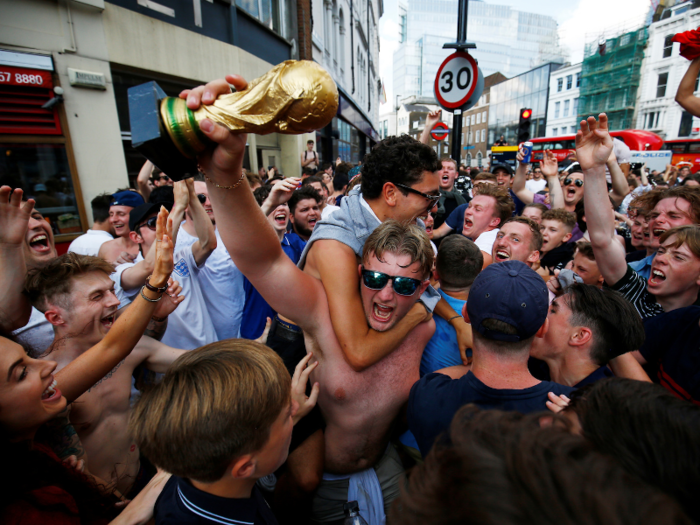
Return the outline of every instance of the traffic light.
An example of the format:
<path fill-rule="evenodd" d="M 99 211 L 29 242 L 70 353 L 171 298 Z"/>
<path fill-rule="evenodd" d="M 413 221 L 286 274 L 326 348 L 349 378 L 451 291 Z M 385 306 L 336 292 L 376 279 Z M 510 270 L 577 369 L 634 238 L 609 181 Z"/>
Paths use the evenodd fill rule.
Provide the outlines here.
<path fill-rule="evenodd" d="M 520 109 L 520 115 L 517 136 L 517 140 L 518 144 L 528 141 L 530 138 L 530 129 L 532 114 L 532 110 L 527 108 Z"/>

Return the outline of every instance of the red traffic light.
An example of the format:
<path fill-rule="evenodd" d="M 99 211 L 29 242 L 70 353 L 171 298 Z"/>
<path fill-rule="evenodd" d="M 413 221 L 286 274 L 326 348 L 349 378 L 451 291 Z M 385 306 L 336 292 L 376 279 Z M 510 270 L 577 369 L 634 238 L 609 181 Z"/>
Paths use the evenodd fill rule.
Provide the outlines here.
<path fill-rule="evenodd" d="M 532 110 L 528 109 L 525 109 L 521 111 L 521 118 L 524 119 L 528 119 L 530 118 L 532 114 Z"/>

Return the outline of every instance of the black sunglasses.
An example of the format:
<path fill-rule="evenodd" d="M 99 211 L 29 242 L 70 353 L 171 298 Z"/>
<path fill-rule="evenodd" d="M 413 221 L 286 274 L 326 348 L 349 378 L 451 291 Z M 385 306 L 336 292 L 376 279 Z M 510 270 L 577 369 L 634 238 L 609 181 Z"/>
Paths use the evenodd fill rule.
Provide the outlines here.
<path fill-rule="evenodd" d="M 564 185 L 567 186 L 573 183 L 578 187 L 580 188 L 584 185 L 584 181 L 581 179 L 575 179 L 575 180 L 568 177 L 564 180 Z"/>
<path fill-rule="evenodd" d="M 432 204 L 436 203 L 440 199 L 440 195 L 433 195 L 427 194 L 406 185 L 399 183 L 395 183 L 395 186 L 404 189 L 404 190 L 421 196 L 427 199 Z"/>
<path fill-rule="evenodd" d="M 163 180 L 167 181 L 171 180 L 169 176 L 161 174 L 158 178 L 159 180 Z"/>
<path fill-rule="evenodd" d="M 158 216 L 153 216 L 137 226 L 136 228 L 137 232 L 141 227 L 146 226 L 152 231 L 156 231 L 157 217 Z"/>
<path fill-rule="evenodd" d="M 207 195 L 203 194 L 197 194 L 197 197 L 200 202 L 200 203 L 204 204 L 208 198 Z"/>
<path fill-rule="evenodd" d="M 393 289 L 398 295 L 405 296 L 412 296 L 423 282 L 421 280 L 402 276 L 391 276 L 380 272 L 363 269 L 362 270 L 362 277 L 364 285 L 369 289 L 377 291 L 384 289 L 390 279 L 392 281 Z"/>

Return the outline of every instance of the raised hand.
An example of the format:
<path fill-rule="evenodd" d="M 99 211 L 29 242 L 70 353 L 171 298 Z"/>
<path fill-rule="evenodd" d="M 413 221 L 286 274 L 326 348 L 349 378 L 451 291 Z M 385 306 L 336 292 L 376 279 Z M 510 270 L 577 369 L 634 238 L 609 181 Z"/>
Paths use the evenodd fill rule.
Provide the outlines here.
<path fill-rule="evenodd" d="M 13 190 L 8 186 L 2 186 L 0 189 L 0 244 L 7 245 L 19 245 L 24 241 L 28 226 L 28 223 L 34 208 L 35 201 L 31 199 L 23 203 L 22 201 L 23 189 L 17 189 Z"/>
<path fill-rule="evenodd" d="M 584 171 L 599 167 L 604 167 L 613 149 L 613 143 L 608 131 L 608 120 L 606 114 L 600 113 L 598 122 L 592 115 L 585 121 L 581 121 L 579 130 L 576 135 L 576 153 L 577 159 L 581 167 Z"/>
<path fill-rule="evenodd" d="M 173 187 L 174 197 L 174 206 L 177 206 L 182 209 L 186 209 L 189 204 L 190 194 L 189 187 L 186 180 L 182 180 L 174 183 Z M 193 182 L 191 178 L 189 180 L 193 188 Z"/>
<path fill-rule="evenodd" d="M 162 298 L 158 303 L 154 312 L 153 316 L 161 319 L 166 317 L 172 313 L 183 300 L 184 302 L 185 296 L 179 295 L 182 291 L 182 287 L 179 282 L 170 278 L 168 281 L 168 286 Z"/>
<path fill-rule="evenodd" d="M 174 245 L 168 231 L 168 211 L 162 206 L 157 217 L 156 231 L 155 260 L 154 269 L 150 280 L 150 284 L 156 287 L 162 287 L 167 283 L 173 268 L 173 255 Z"/>
<path fill-rule="evenodd" d="M 278 206 L 287 202 L 292 196 L 294 191 L 298 186 L 301 180 L 300 178 L 290 177 L 275 182 L 268 196 L 263 203 L 261 207 L 263 214 L 267 216 Z"/>
<path fill-rule="evenodd" d="M 558 162 L 555 155 L 550 150 L 546 150 L 543 156 L 543 160 L 539 162 L 542 174 L 547 178 L 559 175 L 558 174 Z"/>
<path fill-rule="evenodd" d="M 314 383 L 310 395 L 306 397 L 306 386 L 310 373 L 319 365 L 317 360 L 312 365 L 307 366 L 314 353 L 310 352 L 297 364 L 292 380 L 292 399 L 298 402 L 298 409 L 296 413 L 293 417 L 294 424 L 310 412 L 316 404 L 320 388 L 319 383 Z"/>
<path fill-rule="evenodd" d="M 431 129 L 436 123 L 440 121 L 441 115 L 441 109 L 436 109 L 438 110 L 431 111 L 426 118 L 426 122 L 425 127 Z"/>
<path fill-rule="evenodd" d="M 209 149 L 199 157 L 199 164 L 205 172 L 213 177 L 216 184 L 223 185 L 230 185 L 240 181 L 243 154 L 248 134 L 233 134 L 227 129 L 207 119 L 203 119 L 200 123 L 200 129 L 207 137 L 218 145 L 213 149 Z M 180 93 L 180 98 L 186 99 L 188 108 L 195 111 L 202 105 L 212 105 L 219 95 L 231 93 L 231 84 L 236 90 L 241 91 L 247 88 L 247 82 L 239 75 L 228 75 L 223 79 L 217 80 L 190 90 L 186 90 Z"/>

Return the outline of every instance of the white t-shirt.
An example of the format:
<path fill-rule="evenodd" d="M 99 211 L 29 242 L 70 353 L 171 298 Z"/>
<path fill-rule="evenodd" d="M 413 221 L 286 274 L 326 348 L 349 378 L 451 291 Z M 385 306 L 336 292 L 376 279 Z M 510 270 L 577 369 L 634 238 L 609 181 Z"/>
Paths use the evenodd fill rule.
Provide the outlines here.
<path fill-rule="evenodd" d="M 53 327 L 46 319 L 43 313 L 32 307 L 31 315 L 28 323 L 23 327 L 12 332 L 18 343 L 22 345 L 28 352 L 30 356 L 35 358 L 44 353 L 51 345 L 54 339 L 54 332 Z"/>
<path fill-rule="evenodd" d="M 121 264 L 116 267 L 115 272 L 110 275 L 110 277 L 115 284 L 115 294 L 120 302 L 119 308 L 122 308 L 130 304 L 139 292 L 141 287 L 133 288 L 135 289 L 124 290 L 121 283 L 121 277 L 124 271 L 132 267 L 137 263 L 143 260 L 143 257 L 139 251 L 134 262 Z"/>
<path fill-rule="evenodd" d="M 495 229 L 483 233 L 474 241 L 481 251 L 491 255 L 493 245 L 496 239 L 499 229 Z"/>
<path fill-rule="evenodd" d="M 545 179 L 535 180 L 534 179 L 526 181 L 526 189 L 534 193 L 538 193 L 538 192 L 543 190 L 546 186 L 547 182 Z"/>
<path fill-rule="evenodd" d="M 112 235 L 107 232 L 100 230 L 88 230 L 86 233 L 74 239 L 69 246 L 68 251 L 84 255 L 97 256 L 101 245 L 105 242 L 113 239 Z"/>
<path fill-rule="evenodd" d="M 199 283 L 211 320 L 214 325 L 218 340 L 238 337 L 245 300 L 245 293 L 243 285 L 243 275 L 235 265 L 226 249 L 218 231 L 216 229 L 217 247 L 208 258 L 201 268 L 195 267 L 193 272 Z M 191 235 L 181 227 L 178 233 L 177 247 L 192 246 L 198 238 Z"/>
<path fill-rule="evenodd" d="M 172 278 L 178 281 L 182 287 L 182 294 L 185 298 L 168 317 L 168 325 L 162 340 L 164 344 L 176 348 L 191 350 L 219 340 L 207 309 L 199 282 L 194 276 L 194 270 L 196 266 L 191 245 L 176 249 L 174 256 L 174 266 Z M 178 236 L 185 232 L 181 229 Z"/>
<path fill-rule="evenodd" d="M 322 213 L 322 220 L 324 220 L 328 218 L 333 212 L 341 208 L 338 206 L 327 204 L 323 210 Z"/>

